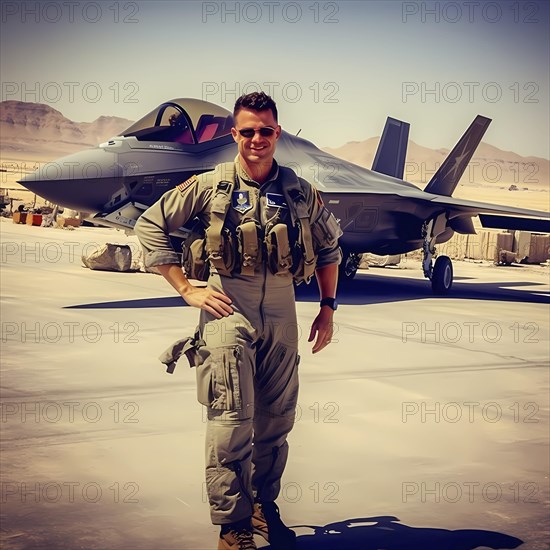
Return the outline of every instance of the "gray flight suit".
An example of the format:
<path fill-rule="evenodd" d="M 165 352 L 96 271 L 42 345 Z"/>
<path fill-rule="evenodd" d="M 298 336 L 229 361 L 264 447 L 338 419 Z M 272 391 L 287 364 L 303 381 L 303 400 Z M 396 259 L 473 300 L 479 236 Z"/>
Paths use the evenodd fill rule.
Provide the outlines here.
<path fill-rule="evenodd" d="M 244 275 L 240 265 L 236 265 L 230 276 L 221 275 L 211 267 L 207 285 L 230 296 L 234 314 L 218 319 L 201 309 L 195 352 L 198 400 L 207 407 L 206 454 L 206 478 L 212 523 L 225 525 L 252 516 L 254 498 L 272 502 L 279 494 L 281 479 L 288 455 L 287 436 L 293 426 L 298 394 L 298 341 L 300 333 L 296 316 L 293 275 L 288 271 L 278 274 L 271 273 L 265 251 L 259 251 L 252 274 Z M 180 264 L 181 260 L 172 247 L 167 235 L 195 217 L 199 217 L 208 228 L 216 183 L 224 178 L 219 165 L 215 171 L 192 178 L 165 194 L 139 218 L 135 230 L 145 252 L 145 265 Z M 288 169 L 280 169 L 275 161 L 266 182 L 260 185 L 249 177 L 236 158 L 234 168 L 235 182 L 225 224 L 231 234 L 236 235 L 242 222 L 255 220 L 261 232 L 274 217 L 289 222 L 290 213 L 282 192 L 289 174 Z M 337 240 L 341 233 L 335 219 L 325 208 L 317 191 L 304 180 L 298 179 L 309 209 L 317 267 L 341 262 L 341 254 Z"/>

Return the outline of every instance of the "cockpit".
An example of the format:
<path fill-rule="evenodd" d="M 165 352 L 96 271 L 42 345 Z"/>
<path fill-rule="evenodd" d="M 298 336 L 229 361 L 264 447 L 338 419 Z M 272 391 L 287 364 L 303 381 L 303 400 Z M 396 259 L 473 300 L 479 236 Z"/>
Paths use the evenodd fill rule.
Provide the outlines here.
<path fill-rule="evenodd" d="M 233 118 L 231 113 L 222 107 L 202 100 L 186 98 L 181 98 L 165 102 L 121 133 L 124 137 L 133 136 L 139 141 L 150 141 L 189 144 L 198 144 L 218 139 L 230 135 L 233 124 Z"/>

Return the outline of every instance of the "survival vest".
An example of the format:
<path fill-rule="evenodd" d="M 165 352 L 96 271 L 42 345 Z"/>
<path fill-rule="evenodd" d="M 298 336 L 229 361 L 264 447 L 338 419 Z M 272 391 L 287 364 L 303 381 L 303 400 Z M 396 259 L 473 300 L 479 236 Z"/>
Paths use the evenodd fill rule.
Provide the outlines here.
<path fill-rule="evenodd" d="M 265 253 L 268 267 L 272 273 L 281 275 L 291 273 L 298 284 L 304 281 L 309 282 L 315 271 L 316 261 L 309 215 L 309 209 L 298 178 L 292 170 L 280 166 L 285 182 L 282 191 L 290 213 L 291 227 L 276 220 L 262 228 L 253 220 L 243 220 L 234 232 L 225 226 L 225 222 L 235 184 L 236 170 L 232 162 L 219 165 L 214 173 L 208 173 L 207 177 L 212 178 L 214 190 L 210 208 L 210 225 L 205 228 L 202 221 L 198 221 L 192 229 L 183 246 L 183 265 L 188 277 L 206 281 L 209 275 L 209 262 L 220 275 L 229 276 L 238 269 L 242 275 L 253 276 L 255 268 L 263 259 Z"/>

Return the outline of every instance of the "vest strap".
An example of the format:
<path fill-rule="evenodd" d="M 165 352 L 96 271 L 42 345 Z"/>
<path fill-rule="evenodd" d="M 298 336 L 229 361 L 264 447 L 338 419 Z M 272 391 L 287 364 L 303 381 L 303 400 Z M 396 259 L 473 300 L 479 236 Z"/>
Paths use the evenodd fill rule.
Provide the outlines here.
<path fill-rule="evenodd" d="M 315 271 L 316 259 L 314 252 L 313 242 L 309 217 L 309 212 L 301 186 L 297 177 L 293 171 L 285 169 L 288 183 L 282 188 L 288 205 L 293 204 L 295 208 L 290 208 L 292 220 L 298 226 L 299 242 L 303 252 L 303 279 L 308 283 Z M 295 273 L 299 274 L 300 270 Z"/>
<path fill-rule="evenodd" d="M 224 259 L 224 241 L 222 237 L 223 228 L 226 216 L 231 200 L 231 196 L 234 185 L 235 177 L 235 168 L 234 163 L 225 163 L 220 166 L 219 172 L 225 178 L 217 182 L 215 193 L 212 203 L 210 225 L 206 233 L 206 248 L 209 260 L 218 273 L 225 276 L 231 276 L 231 266 L 226 266 Z M 213 174 L 214 178 L 220 176 L 217 174 Z"/>

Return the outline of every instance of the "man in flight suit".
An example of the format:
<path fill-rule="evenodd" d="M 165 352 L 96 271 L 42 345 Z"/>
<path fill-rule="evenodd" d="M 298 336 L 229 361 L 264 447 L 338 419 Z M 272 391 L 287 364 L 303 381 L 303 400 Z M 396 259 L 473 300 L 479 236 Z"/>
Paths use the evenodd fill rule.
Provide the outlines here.
<path fill-rule="evenodd" d="M 206 478 L 212 523 L 221 527 L 218 549 L 254 549 L 253 532 L 263 535 L 273 548 L 290 549 L 295 547 L 295 533 L 282 523 L 276 501 L 288 453 L 287 436 L 293 426 L 298 394 L 298 332 L 293 281 L 307 282 L 315 272 L 322 298 L 320 311 L 310 327 L 309 342 L 315 340 L 312 351 L 316 353 L 329 344 L 332 337 L 338 267 L 341 257 L 338 241 L 341 231 L 335 219 L 325 207 L 318 192 L 290 169 L 279 166 L 273 157 L 281 133 L 274 101 L 264 93 L 255 92 L 239 98 L 235 105 L 232 135 L 239 148 L 235 162 L 218 165 L 214 171 L 192 177 L 164 195 L 139 218 L 135 230 L 145 251 L 146 266 L 155 266 L 189 305 L 200 308 L 200 321 L 194 345 L 198 400 L 207 407 Z M 170 244 L 168 234 L 196 217 L 206 229 L 204 247 L 210 270 L 207 286 L 202 288 L 192 286 L 183 272 L 180 259 Z"/>

